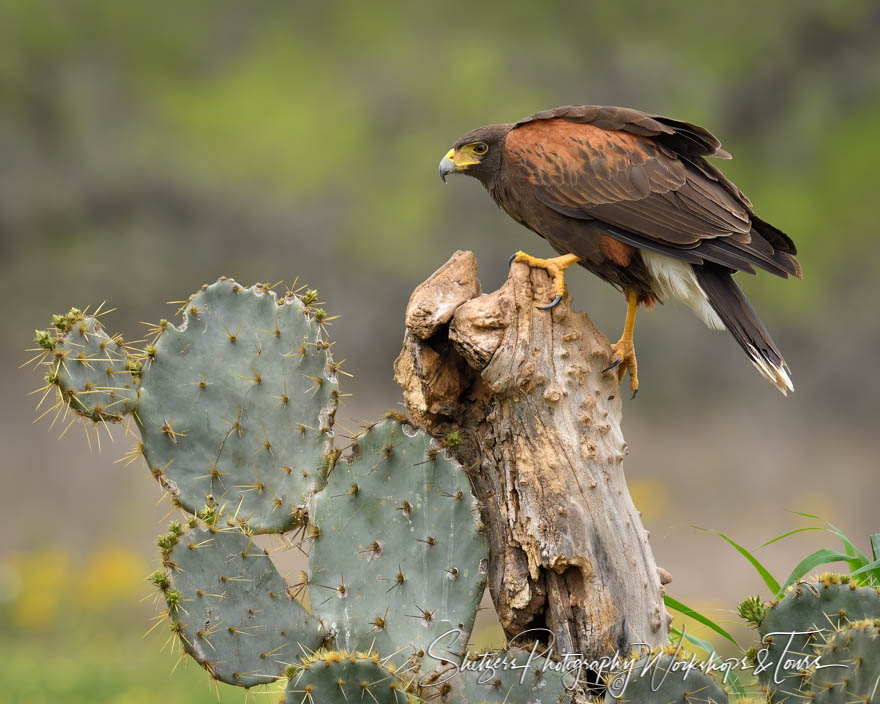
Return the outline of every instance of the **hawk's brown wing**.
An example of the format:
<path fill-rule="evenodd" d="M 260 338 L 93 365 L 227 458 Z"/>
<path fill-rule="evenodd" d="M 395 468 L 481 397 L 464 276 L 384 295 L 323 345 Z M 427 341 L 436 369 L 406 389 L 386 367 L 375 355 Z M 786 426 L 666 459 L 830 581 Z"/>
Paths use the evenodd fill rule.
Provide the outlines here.
<path fill-rule="evenodd" d="M 801 274 L 794 256 L 795 246 L 787 236 L 753 215 L 748 199 L 716 169 L 703 159 L 704 155 L 727 156 L 713 136 L 701 128 L 627 109 L 583 106 L 560 108 L 520 121 L 506 137 L 507 168 L 520 170 L 545 205 L 572 218 L 595 220 L 612 238 L 693 262 L 712 261 L 734 269 L 753 272 L 752 264 L 782 276 Z"/>

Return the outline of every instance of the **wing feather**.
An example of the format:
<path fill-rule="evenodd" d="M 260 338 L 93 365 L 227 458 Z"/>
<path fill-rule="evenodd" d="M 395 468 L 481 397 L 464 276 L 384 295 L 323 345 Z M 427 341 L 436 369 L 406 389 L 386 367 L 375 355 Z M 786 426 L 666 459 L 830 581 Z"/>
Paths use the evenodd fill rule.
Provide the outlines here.
<path fill-rule="evenodd" d="M 799 275 L 794 246 L 786 235 L 753 216 L 748 199 L 719 171 L 705 161 L 704 156 L 728 157 L 717 139 L 701 127 L 628 109 L 591 106 L 567 106 L 537 114 L 516 124 L 506 137 L 506 159 L 510 167 L 520 170 L 535 190 L 538 199 L 553 210 L 579 219 L 593 220 L 608 226 L 610 236 L 633 245 L 634 241 L 655 245 L 646 247 L 688 260 L 707 260 L 753 273 L 755 265 L 782 276 Z"/>

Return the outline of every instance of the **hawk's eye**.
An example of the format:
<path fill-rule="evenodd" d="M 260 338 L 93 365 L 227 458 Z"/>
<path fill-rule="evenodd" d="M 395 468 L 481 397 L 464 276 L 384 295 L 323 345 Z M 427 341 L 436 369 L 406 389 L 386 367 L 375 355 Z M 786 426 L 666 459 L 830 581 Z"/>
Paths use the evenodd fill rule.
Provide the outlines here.
<path fill-rule="evenodd" d="M 485 143 L 479 142 L 481 143 L 476 143 L 473 147 L 473 152 L 478 155 L 483 155 L 488 151 L 488 147 Z"/>

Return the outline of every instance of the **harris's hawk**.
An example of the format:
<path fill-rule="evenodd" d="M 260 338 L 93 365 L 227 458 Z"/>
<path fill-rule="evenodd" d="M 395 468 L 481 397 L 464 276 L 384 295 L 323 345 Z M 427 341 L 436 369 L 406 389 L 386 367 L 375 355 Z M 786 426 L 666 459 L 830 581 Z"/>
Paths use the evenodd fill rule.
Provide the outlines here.
<path fill-rule="evenodd" d="M 538 113 L 516 123 L 483 126 L 460 137 L 439 164 L 441 178 L 458 171 L 479 179 L 496 203 L 518 222 L 545 238 L 561 256 L 541 260 L 518 251 L 514 260 L 545 269 L 554 276 L 556 298 L 545 309 L 558 303 L 565 291 L 564 271 L 576 262 L 624 292 L 628 303 L 623 335 L 614 347 L 610 369 L 616 366 L 620 381 L 628 369 L 632 391 L 639 389 L 633 334 L 637 306 L 675 298 L 687 304 L 711 329 L 728 329 L 760 373 L 785 394 L 793 388 L 785 361 L 760 319 L 732 277 L 735 272 L 762 269 L 782 277 L 801 276 L 795 245 L 788 235 L 756 216 L 747 197 L 704 157 L 730 158 L 713 135 L 699 126 L 627 108 L 594 106 L 566 106 Z"/>

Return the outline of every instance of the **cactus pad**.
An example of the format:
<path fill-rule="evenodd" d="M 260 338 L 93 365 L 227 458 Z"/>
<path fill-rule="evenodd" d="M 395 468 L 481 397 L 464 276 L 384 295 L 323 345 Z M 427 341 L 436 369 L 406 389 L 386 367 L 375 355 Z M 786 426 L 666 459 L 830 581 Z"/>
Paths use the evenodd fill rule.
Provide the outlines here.
<path fill-rule="evenodd" d="M 151 579 L 164 593 L 173 630 L 177 632 L 184 647 L 214 678 L 227 683 L 247 687 L 271 682 L 282 676 L 286 666 L 305 652 L 310 652 L 321 644 L 323 635 L 318 624 L 299 603 L 290 597 L 286 584 L 275 568 L 266 552 L 237 528 L 218 528 L 220 521 L 211 514 L 208 525 L 193 518 L 185 529 L 172 522 L 169 534 L 159 537 L 165 569 L 155 572 Z"/>
<path fill-rule="evenodd" d="M 848 704 L 855 701 L 864 704 L 880 704 L 880 619 L 853 622 L 833 633 L 819 649 L 822 668 L 810 673 L 810 687 L 816 704 Z"/>
<path fill-rule="evenodd" d="M 339 646 L 352 650 L 372 647 L 384 654 L 394 654 L 398 663 L 409 656 L 424 657 L 428 645 L 453 628 L 462 632 L 455 646 L 449 639 L 435 647 L 434 652 L 462 651 L 467 641 L 486 582 L 487 546 L 478 529 L 477 507 L 465 472 L 426 435 L 394 420 L 386 420 L 358 436 L 352 461 L 339 461 L 331 471 L 327 487 L 313 498 L 309 591 L 312 611 Z"/>
<path fill-rule="evenodd" d="M 130 411 L 137 399 L 137 377 L 141 364 L 129 358 L 120 337 L 109 338 L 96 317 L 86 315 L 74 307 L 65 315 L 53 315 L 53 331 L 37 331 L 36 341 L 40 347 L 50 352 L 45 358 L 45 364 L 50 370 L 46 377 L 48 384 L 56 386 L 61 398 L 77 413 L 91 420 L 118 422 Z"/>
<path fill-rule="evenodd" d="M 658 652 L 643 656 L 637 661 L 628 678 L 626 674 L 618 675 L 609 682 L 604 704 L 622 704 L 631 702 L 635 704 L 726 704 L 729 700 L 727 695 L 712 677 L 697 669 L 686 670 L 684 667 L 690 660 L 678 658 L 674 653 Z"/>
<path fill-rule="evenodd" d="M 184 319 L 181 326 L 159 325 L 157 340 L 145 350 L 150 365 L 143 371 L 143 385 L 137 415 L 149 468 L 184 508 L 192 513 L 207 502 L 227 506 L 255 532 L 279 532 L 293 528 L 308 497 L 323 485 L 322 469 L 338 401 L 336 368 L 329 354 L 329 343 L 315 312 L 293 294 L 280 299 L 264 287 L 243 288 L 231 280 L 222 279 L 198 292 L 184 306 Z"/>
<path fill-rule="evenodd" d="M 288 668 L 289 681 L 286 690 L 285 703 L 290 704 L 302 704 L 306 702 L 325 704 L 346 704 L 354 702 L 372 702 L 376 704 L 407 704 L 409 698 L 405 692 L 405 686 L 391 669 L 387 669 L 375 654 L 322 650 L 303 660 L 301 664 Z"/>
<path fill-rule="evenodd" d="M 806 580 L 794 584 L 783 599 L 768 609 L 759 629 L 763 646 L 769 650 L 766 662 L 775 665 L 758 672 L 759 681 L 769 690 L 771 701 L 775 704 L 788 701 L 794 703 L 804 699 L 803 685 L 806 671 L 780 671 L 778 678 L 782 683 L 773 682 L 775 666 L 786 651 L 795 659 L 803 655 L 814 655 L 822 639 L 818 636 L 797 635 L 790 637 L 784 634 L 800 631 L 836 629 L 851 621 L 880 616 L 880 590 L 873 587 L 860 587 L 846 576 L 826 574 L 816 580 Z M 772 637 L 774 632 L 783 634 Z"/>

